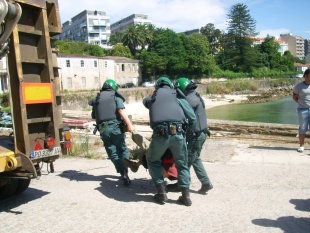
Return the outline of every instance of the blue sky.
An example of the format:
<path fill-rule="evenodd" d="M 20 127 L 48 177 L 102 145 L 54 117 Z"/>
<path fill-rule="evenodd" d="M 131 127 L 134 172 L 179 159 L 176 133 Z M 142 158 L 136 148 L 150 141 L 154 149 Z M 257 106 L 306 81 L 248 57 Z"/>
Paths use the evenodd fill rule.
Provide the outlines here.
<path fill-rule="evenodd" d="M 176 32 L 180 32 L 195 29 L 199 29 L 209 23 L 213 23 L 215 27 L 225 31 L 227 27 L 227 14 L 233 5 L 239 3 L 245 4 L 248 8 L 252 17 L 256 22 L 256 31 L 260 33 L 258 37 L 266 37 L 268 34 L 277 38 L 283 33 L 291 33 L 294 35 L 300 36 L 306 39 L 310 39 L 310 24 L 308 18 L 310 6 L 310 0 L 246 0 L 242 1 L 234 0 L 92 0 L 86 1 L 82 0 L 78 1 L 74 0 L 58 0 L 59 4 L 61 21 L 62 23 L 70 19 L 77 14 L 84 10 L 94 10 L 105 11 L 110 18 L 110 23 L 113 23 L 132 14 L 146 14 L 156 27 L 170 28 Z"/>

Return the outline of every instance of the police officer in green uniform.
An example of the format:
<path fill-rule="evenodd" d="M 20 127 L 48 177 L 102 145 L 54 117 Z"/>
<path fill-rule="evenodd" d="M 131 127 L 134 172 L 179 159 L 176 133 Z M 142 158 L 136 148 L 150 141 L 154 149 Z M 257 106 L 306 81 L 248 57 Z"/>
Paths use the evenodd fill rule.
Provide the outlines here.
<path fill-rule="evenodd" d="M 197 119 L 195 130 L 193 131 L 188 130 L 186 137 L 187 141 L 188 157 L 188 164 L 189 170 L 192 165 L 196 175 L 202 185 L 198 193 L 205 195 L 213 186 L 208 176 L 200 157 L 201 150 L 204 143 L 206 139 L 206 133 L 208 133 L 207 124 L 207 117 L 206 113 L 205 104 L 198 92 L 196 92 L 197 85 L 188 79 L 183 77 L 178 79 L 175 84 L 175 88 L 181 90 L 184 94 L 188 102 L 195 112 Z M 177 183 L 166 186 L 169 191 L 180 191 L 180 188 Z"/>
<path fill-rule="evenodd" d="M 184 95 L 173 88 L 171 81 L 166 77 L 161 77 L 156 81 L 155 90 L 153 95 L 144 99 L 143 102 L 144 106 L 149 109 L 150 122 L 150 126 L 153 130 L 153 133 L 148 153 L 147 159 L 149 168 L 149 172 L 155 184 L 158 193 L 154 195 L 155 201 L 162 204 L 167 200 L 166 188 L 164 182 L 164 178 L 162 172 L 162 163 L 161 158 L 168 147 L 170 149 L 173 155 L 178 172 L 178 183 L 182 191 L 182 196 L 179 197 L 179 203 L 189 206 L 192 204 L 189 193 L 190 179 L 190 175 L 187 163 L 187 148 L 184 133 L 186 127 L 193 130 L 195 128 L 196 120 L 195 113 L 186 100 Z"/>
<path fill-rule="evenodd" d="M 114 80 L 108 79 L 104 83 L 100 92 L 94 100 L 94 98 L 89 100 L 89 105 L 93 106 L 92 111 L 92 118 L 96 120 L 96 124 L 100 133 L 100 136 L 103 142 L 104 146 L 109 158 L 115 166 L 117 173 L 120 173 L 123 180 L 125 186 L 129 186 L 131 182 L 128 176 L 128 170 L 123 163 L 123 159 L 129 159 L 129 152 L 125 142 L 126 135 L 125 134 L 126 131 L 131 132 L 133 131 L 133 127 L 129 119 L 125 109 L 124 103 L 125 99 L 117 90 L 117 85 Z"/>

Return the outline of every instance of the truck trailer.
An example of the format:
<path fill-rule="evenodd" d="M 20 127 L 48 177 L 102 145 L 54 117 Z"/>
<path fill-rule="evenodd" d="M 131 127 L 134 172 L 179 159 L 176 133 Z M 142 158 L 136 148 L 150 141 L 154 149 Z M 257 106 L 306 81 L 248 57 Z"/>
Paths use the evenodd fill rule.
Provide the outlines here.
<path fill-rule="evenodd" d="M 40 177 L 44 163 L 50 172 L 54 172 L 54 162 L 63 154 L 67 153 L 70 146 L 71 135 L 68 127 L 62 121 L 62 111 L 59 72 L 57 61 L 57 49 L 54 45 L 53 37 L 61 32 L 58 0 L 0 0 L 0 58 L 6 57 L 8 73 L 8 91 L 12 123 L 12 135 L 0 134 L 0 199 L 25 191 L 28 187 L 32 179 Z"/>

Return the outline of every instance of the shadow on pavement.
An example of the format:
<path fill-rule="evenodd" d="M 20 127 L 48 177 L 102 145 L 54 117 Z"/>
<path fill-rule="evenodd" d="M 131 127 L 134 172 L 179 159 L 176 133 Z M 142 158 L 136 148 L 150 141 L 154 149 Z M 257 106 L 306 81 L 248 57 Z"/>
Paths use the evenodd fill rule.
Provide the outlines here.
<path fill-rule="evenodd" d="M 259 149 L 274 150 L 286 150 L 290 151 L 288 150 L 296 151 L 296 148 L 282 147 L 276 147 L 260 146 L 251 146 L 248 148 L 255 149 Z"/>
<path fill-rule="evenodd" d="M 281 217 L 275 220 L 269 219 L 256 219 L 252 220 L 253 224 L 268 228 L 278 228 L 282 230 L 284 232 L 288 232 L 301 233 L 310 232 L 310 218 L 306 218 L 302 217 L 301 218 L 297 218 L 293 216 L 288 216 L 284 217 Z"/>
<path fill-rule="evenodd" d="M 23 214 L 21 211 L 13 211 L 11 210 L 19 206 L 26 204 L 31 201 L 33 201 L 42 197 L 50 193 L 48 192 L 32 188 L 29 188 L 22 193 L 11 196 L 11 197 L 0 200 L 0 213 L 3 212 L 11 213 L 16 215 Z"/>
<path fill-rule="evenodd" d="M 291 199 L 290 202 L 291 203 L 295 205 L 295 209 L 298 210 L 303 211 L 310 212 L 310 199 Z"/>
<path fill-rule="evenodd" d="M 83 172 L 72 170 L 68 170 L 63 172 L 58 176 L 69 179 L 71 181 L 97 181 L 101 182 L 99 187 L 95 189 L 100 192 L 107 197 L 113 199 L 124 202 L 136 202 L 140 201 L 147 202 L 154 202 L 153 196 L 156 192 L 155 187 L 152 180 L 148 179 L 136 179 L 132 180 L 132 184 L 127 187 L 123 185 L 123 181 L 120 178 L 120 176 L 108 175 L 104 175 L 96 176 Z"/>

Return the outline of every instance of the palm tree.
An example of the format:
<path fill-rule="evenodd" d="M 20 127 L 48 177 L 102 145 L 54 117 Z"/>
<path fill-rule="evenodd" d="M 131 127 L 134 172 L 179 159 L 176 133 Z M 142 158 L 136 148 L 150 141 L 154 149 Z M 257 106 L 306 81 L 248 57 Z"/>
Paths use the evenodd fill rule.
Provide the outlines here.
<path fill-rule="evenodd" d="M 138 46 L 142 46 L 144 43 L 144 37 L 141 30 L 141 26 L 138 24 L 134 25 L 129 25 L 127 28 L 123 38 L 123 44 L 129 48 L 133 56 L 135 57 L 135 54 L 136 56 Z"/>

